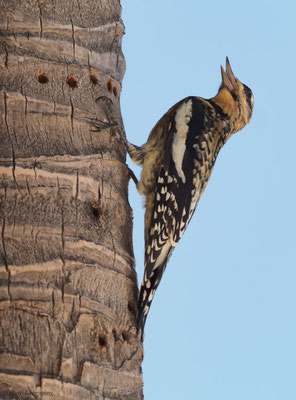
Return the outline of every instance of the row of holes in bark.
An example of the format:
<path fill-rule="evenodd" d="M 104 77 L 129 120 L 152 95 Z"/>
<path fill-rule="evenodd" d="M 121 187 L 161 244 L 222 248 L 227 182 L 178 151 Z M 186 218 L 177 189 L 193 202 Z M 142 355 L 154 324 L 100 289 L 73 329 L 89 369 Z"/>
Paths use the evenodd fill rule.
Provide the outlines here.
<path fill-rule="evenodd" d="M 99 345 L 102 347 L 107 347 L 108 345 L 108 338 L 107 334 L 103 333 L 102 332 L 99 336 Z M 123 340 L 128 342 L 131 338 L 131 336 L 129 332 L 127 331 L 122 331 L 121 334 Z M 114 328 L 112 332 L 114 337 L 116 340 L 119 336 L 119 332 L 116 331 L 116 329 L 115 330 Z"/>
<path fill-rule="evenodd" d="M 78 79 L 74 76 L 72 75 L 67 77 L 66 82 L 70 88 L 74 89 L 78 87 Z M 39 72 L 37 75 L 37 79 L 40 84 L 47 84 L 49 80 L 48 76 L 43 72 Z M 116 98 L 118 94 L 118 90 L 111 80 L 109 80 L 106 85 L 107 88 L 110 93 L 114 92 L 113 93 Z M 90 82 L 95 86 L 99 85 L 98 84 L 98 80 L 94 73 L 90 74 Z"/>

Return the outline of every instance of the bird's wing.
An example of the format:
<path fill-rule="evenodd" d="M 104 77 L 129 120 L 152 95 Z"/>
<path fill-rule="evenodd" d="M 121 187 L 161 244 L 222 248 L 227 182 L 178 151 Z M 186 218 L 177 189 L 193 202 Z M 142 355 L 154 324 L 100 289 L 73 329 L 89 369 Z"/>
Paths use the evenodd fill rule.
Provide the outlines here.
<path fill-rule="evenodd" d="M 170 116 L 164 161 L 160 168 L 156 182 L 156 189 L 154 195 L 152 210 L 146 237 L 145 252 L 145 272 L 140 293 L 139 316 L 139 329 L 144 327 L 146 317 L 154 295 L 173 249 L 183 234 L 192 216 L 199 198 L 196 182 L 194 183 L 193 179 L 194 163 L 192 155 L 187 149 L 185 144 L 180 143 L 178 136 L 178 131 L 176 124 L 178 108 Z M 182 102 L 178 107 L 182 106 Z"/>

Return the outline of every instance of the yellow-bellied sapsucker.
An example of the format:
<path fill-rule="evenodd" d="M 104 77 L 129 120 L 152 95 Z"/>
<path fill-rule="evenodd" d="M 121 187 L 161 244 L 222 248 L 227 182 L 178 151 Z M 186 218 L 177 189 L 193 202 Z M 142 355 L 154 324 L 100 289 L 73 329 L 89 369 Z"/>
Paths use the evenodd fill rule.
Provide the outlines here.
<path fill-rule="evenodd" d="M 216 159 L 219 151 L 228 139 L 236 132 L 242 129 L 251 119 L 254 101 L 252 91 L 234 76 L 228 58 L 226 58 L 226 72 L 221 65 L 222 83 L 216 96 L 210 99 L 192 96 L 185 98 L 176 104 L 160 119 L 152 130 L 146 143 L 140 148 L 127 142 L 128 151 L 131 158 L 136 164 L 142 164 L 142 171 L 141 178 L 137 185 L 139 193 L 146 197 L 145 227 L 145 272 L 139 296 L 138 317 L 138 331 L 142 336 L 145 322 L 153 297 L 161 279 L 171 253 L 183 234 L 193 214 L 210 177 Z"/>

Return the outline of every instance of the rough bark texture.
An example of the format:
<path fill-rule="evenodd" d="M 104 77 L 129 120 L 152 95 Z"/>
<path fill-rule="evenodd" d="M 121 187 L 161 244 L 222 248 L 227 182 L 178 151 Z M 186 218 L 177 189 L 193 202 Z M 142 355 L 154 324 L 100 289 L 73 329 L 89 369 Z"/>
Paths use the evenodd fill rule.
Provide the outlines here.
<path fill-rule="evenodd" d="M 1 0 L 0 5 L 1 12 L 0 107 L 0 175 L 1 179 L 0 208 L 1 231 L 0 302 L 0 398 L 42 399 L 142 399 L 142 377 L 141 372 L 142 346 L 135 335 L 135 322 L 137 285 L 132 246 L 132 214 L 128 201 L 128 171 L 125 161 L 125 151 L 121 137 L 123 133 L 119 99 L 125 64 L 121 49 L 121 38 L 124 32 L 119 0 Z M 92 133 L 93 124 L 103 129 Z"/>

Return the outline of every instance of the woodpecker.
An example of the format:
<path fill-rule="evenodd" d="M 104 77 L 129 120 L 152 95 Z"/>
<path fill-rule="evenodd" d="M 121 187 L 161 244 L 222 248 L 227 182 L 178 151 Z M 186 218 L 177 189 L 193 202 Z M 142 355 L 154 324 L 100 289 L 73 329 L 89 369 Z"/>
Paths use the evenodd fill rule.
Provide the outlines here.
<path fill-rule="evenodd" d="M 127 141 L 127 150 L 133 162 L 142 165 L 141 178 L 137 184 L 137 188 L 140 194 L 145 196 L 146 203 L 145 218 L 145 270 L 142 285 L 140 290 L 138 308 L 138 333 L 143 341 L 144 326 L 151 303 L 173 250 L 183 234 L 191 219 L 201 196 L 207 184 L 220 149 L 232 135 L 240 130 L 249 123 L 252 115 L 254 101 L 253 94 L 249 87 L 242 83 L 234 76 L 228 58 L 226 58 L 226 70 L 221 66 L 222 83 L 216 96 L 209 99 L 193 96 L 187 97 L 176 104 L 160 119 L 152 130 L 146 143 L 141 147 L 134 145 Z"/>

